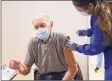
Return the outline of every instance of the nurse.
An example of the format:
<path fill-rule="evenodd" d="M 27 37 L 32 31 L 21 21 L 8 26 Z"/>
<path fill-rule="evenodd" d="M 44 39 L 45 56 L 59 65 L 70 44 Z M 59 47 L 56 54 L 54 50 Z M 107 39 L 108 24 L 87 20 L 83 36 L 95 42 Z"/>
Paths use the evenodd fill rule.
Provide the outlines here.
<path fill-rule="evenodd" d="M 68 38 L 68 41 L 66 45 L 67 48 L 74 51 L 77 51 L 82 54 L 87 55 L 95 55 L 99 54 L 103 52 L 104 53 L 105 65 L 104 63 L 105 67 L 105 80 L 112 80 L 112 1 L 110 0 L 72 0 L 74 6 L 77 10 L 79 12 L 83 15 L 88 16 L 86 15 L 91 15 L 91 28 L 86 30 L 78 30 L 77 33 L 79 36 L 86 36 L 90 37 L 91 36 L 93 37 L 93 41 L 89 44 L 79 45 L 75 43 L 71 42 Z"/>

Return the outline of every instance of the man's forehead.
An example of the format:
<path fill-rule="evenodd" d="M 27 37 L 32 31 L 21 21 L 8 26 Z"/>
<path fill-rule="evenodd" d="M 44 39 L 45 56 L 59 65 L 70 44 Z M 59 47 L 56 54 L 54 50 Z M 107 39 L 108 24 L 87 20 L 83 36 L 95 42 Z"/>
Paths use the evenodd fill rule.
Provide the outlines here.
<path fill-rule="evenodd" d="M 39 25 L 44 23 L 45 24 L 46 24 L 50 22 L 49 20 L 49 16 L 48 16 L 45 14 L 41 14 L 37 16 L 33 19 L 32 24 L 35 26 L 39 26 Z"/>
<path fill-rule="evenodd" d="M 45 19 L 43 18 L 37 18 L 32 22 L 36 25 L 40 24 L 45 23 Z"/>
<path fill-rule="evenodd" d="M 35 21 L 39 22 L 42 21 L 40 22 L 45 22 L 45 18 L 41 16 L 39 16 L 35 18 Z"/>
<path fill-rule="evenodd" d="M 45 20 L 41 18 L 40 19 L 36 19 L 36 22 L 39 23 L 45 23 Z"/>

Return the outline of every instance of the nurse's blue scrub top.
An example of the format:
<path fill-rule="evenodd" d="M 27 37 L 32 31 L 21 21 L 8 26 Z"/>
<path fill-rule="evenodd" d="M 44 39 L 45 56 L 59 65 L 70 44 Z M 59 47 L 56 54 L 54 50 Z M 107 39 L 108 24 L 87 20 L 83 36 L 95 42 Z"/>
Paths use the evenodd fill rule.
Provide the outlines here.
<path fill-rule="evenodd" d="M 89 44 L 79 45 L 76 50 L 81 53 L 87 55 L 96 55 L 101 53 L 104 52 L 105 66 L 106 67 L 110 67 L 111 66 L 112 68 L 112 45 L 110 48 L 106 48 L 106 46 L 104 42 L 104 38 L 103 34 L 101 30 L 97 25 L 96 23 L 97 19 L 98 18 L 94 15 L 92 15 L 91 18 L 91 27 L 92 28 L 88 29 L 88 36 L 93 36 L 93 38 L 92 43 Z"/>

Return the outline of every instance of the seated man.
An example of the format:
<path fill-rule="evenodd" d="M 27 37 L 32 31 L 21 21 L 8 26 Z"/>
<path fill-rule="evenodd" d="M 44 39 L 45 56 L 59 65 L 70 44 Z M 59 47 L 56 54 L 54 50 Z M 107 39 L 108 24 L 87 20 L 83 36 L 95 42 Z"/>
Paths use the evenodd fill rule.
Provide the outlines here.
<path fill-rule="evenodd" d="M 30 71 L 33 64 L 34 64 L 34 62 L 38 69 L 37 80 L 73 80 L 74 76 L 75 76 L 78 69 L 77 68 L 77 63 L 72 52 L 73 51 L 68 50 L 65 46 L 66 40 L 66 36 L 63 35 L 63 34 L 51 32 L 53 26 L 53 22 L 50 20 L 49 16 L 48 16 L 44 14 L 40 14 L 40 15 L 33 19 L 32 23 L 36 30 L 36 37 L 32 38 L 30 42 L 29 42 L 27 54 L 24 63 L 18 62 L 20 61 L 12 60 L 9 63 L 9 67 L 13 69 L 16 69 L 19 73 L 23 75 L 26 75 L 31 72 Z"/>

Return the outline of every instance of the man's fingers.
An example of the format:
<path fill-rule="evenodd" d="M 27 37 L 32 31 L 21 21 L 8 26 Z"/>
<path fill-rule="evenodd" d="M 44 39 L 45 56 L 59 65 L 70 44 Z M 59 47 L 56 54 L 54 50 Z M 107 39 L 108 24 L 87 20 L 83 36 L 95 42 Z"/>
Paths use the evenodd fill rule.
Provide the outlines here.
<path fill-rule="evenodd" d="M 11 62 L 18 64 L 21 63 L 19 61 L 15 60 L 11 60 Z"/>
<path fill-rule="evenodd" d="M 12 61 L 10 61 L 9 64 L 9 68 L 13 69 L 17 69 L 19 65 Z"/>
<path fill-rule="evenodd" d="M 15 59 L 15 63 L 19 64 L 20 62 L 16 60 Z"/>
<path fill-rule="evenodd" d="M 16 63 L 13 61 L 9 61 L 9 65 L 10 64 Z"/>
<path fill-rule="evenodd" d="M 10 62 L 14 62 L 14 60 L 10 60 Z"/>
<path fill-rule="evenodd" d="M 16 60 L 12 60 L 10 61 L 17 62 Z"/>
<path fill-rule="evenodd" d="M 10 61 L 9 63 L 9 67 L 14 67 L 15 63 Z"/>
<path fill-rule="evenodd" d="M 14 67 L 18 66 L 18 63 L 16 63 L 12 61 L 10 61 L 9 64 L 10 67 Z"/>
<path fill-rule="evenodd" d="M 11 64 L 16 64 L 14 60 L 13 62 L 12 59 L 9 63 L 9 64 L 13 65 Z"/>

